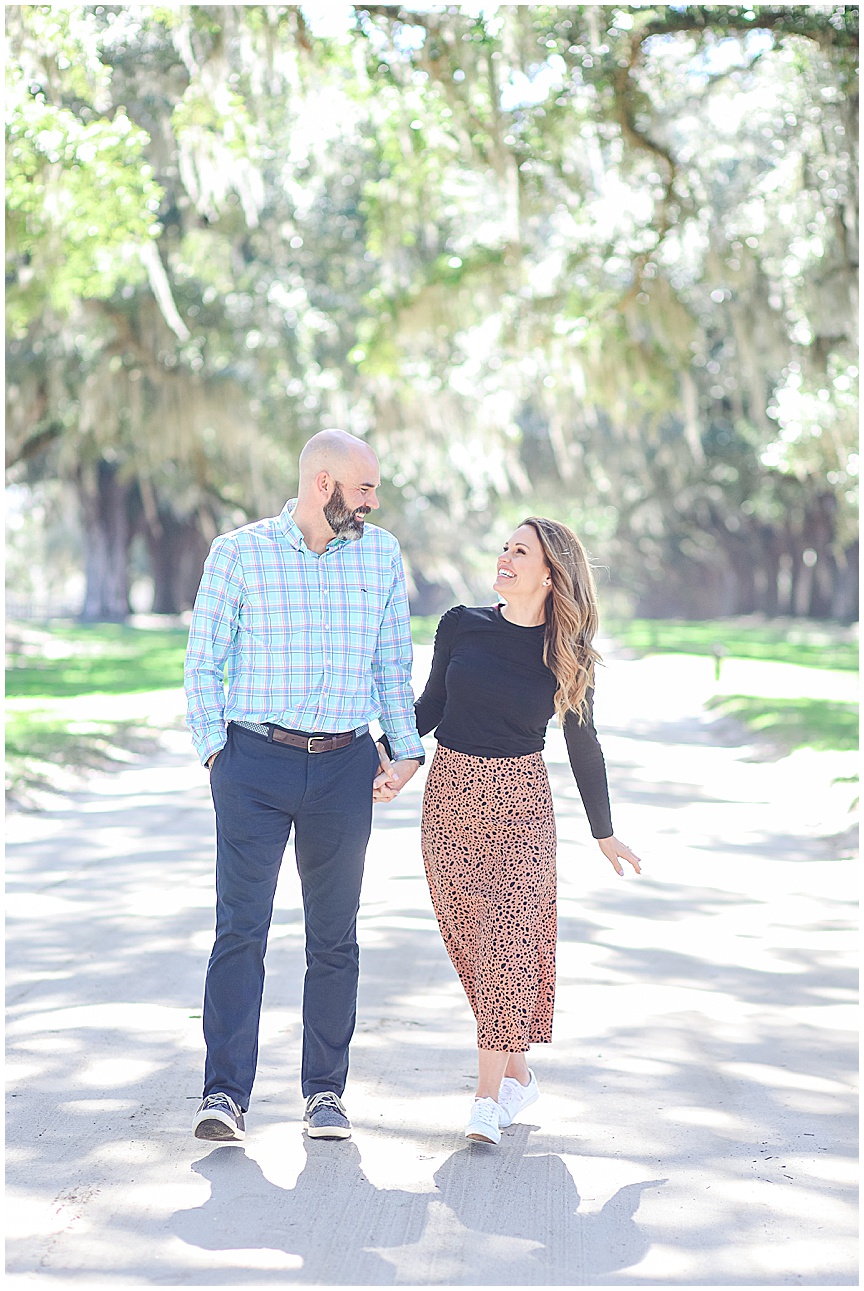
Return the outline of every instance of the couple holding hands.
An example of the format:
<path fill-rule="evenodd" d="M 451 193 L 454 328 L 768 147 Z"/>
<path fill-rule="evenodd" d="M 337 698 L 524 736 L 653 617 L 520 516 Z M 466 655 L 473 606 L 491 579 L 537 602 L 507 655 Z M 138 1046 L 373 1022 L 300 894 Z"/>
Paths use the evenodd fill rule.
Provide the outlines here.
<path fill-rule="evenodd" d="M 255 1072 L 266 945 L 279 869 L 292 827 L 303 896 L 306 938 L 301 1078 L 307 1134 L 322 1139 L 347 1139 L 352 1130 L 342 1099 L 355 1020 L 359 961 L 355 922 L 374 802 L 392 801 L 425 759 L 420 736 L 434 730 L 438 744 L 424 789 L 421 838 L 424 863 L 440 931 L 476 1018 L 479 1073 L 465 1136 L 497 1144 L 505 1127 L 540 1095 L 526 1056 L 531 1043 L 550 1043 L 554 1002 L 556 922 L 555 818 L 542 751 L 547 722 L 557 712 L 593 836 L 619 875 L 624 861 L 639 873 L 640 859 L 613 835 L 604 762 L 592 718 L 597 612 L 593 576 L 580 540 L 564 525 L 537 516 L 526 519 L 503 545 L 493 586 L 504 604 L 447 610 L 438 625 L 429 680 L 415 705 L 410 685 L 411 640 L 405 579 L 398 544 L 390 533 L 366 522 L 380 484 L 377 457 L 366 443 L 340 430 L 314 435 L 301 453 L 298 495 L 277 515 L 216 538 L 208 556 L 192 616 L 185 672 L 189 723 L 199 757 L 209 767 L 217 830 L 215 941 L 207 970 L 203 1017 L 206 1054 L 203 1099 L 192 1124 L 196 1138 L 218 1143 L 242 1141 Z M 376 746 L 367 725 L 377 717 L 385 734 Z"/>

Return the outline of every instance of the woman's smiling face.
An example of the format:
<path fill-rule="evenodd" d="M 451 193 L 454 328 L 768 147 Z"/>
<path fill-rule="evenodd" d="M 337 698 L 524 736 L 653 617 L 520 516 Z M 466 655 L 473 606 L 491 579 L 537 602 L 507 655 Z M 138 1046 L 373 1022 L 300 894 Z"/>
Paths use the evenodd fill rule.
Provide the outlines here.
<path fill-rule="evenodd" d="M 531 525 L 522 525 L 514 531 L 505 544 L 497 563 L 497 574 L 492 587 L 508 602 L 514 597 L 536 598 L 547 590 L 546 581 L 551 577 L 537 533 Z"/>

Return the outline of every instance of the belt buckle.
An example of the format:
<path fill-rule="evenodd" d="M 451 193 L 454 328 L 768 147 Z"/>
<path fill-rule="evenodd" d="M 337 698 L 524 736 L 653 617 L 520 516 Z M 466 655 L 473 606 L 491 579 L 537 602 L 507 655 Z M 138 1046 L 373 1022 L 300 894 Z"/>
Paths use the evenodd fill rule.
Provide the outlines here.
<path fill-rule="evenodd" d="M 325 740 L 328 737 L 322 736 L 313 736 L 307 738 L 307 754 L 313 754 L 321 751 L 312 748 L 313 744 L 316 740 L 321 741 Z"/>

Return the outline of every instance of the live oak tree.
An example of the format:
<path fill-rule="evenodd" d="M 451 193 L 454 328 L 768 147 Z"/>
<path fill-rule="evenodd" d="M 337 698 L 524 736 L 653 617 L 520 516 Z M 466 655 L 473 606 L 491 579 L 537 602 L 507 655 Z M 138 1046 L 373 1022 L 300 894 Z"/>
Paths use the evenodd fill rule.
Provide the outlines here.
<path fill-rule="evenodd" d="M 512 438 L 534 487 L 600 545 L 648 612 L 779 612 L 854 615 L 857 548 L 854 531 L 855 481 L 857 168 L 856 11 L 841 7 L 635 9 L 531 6 L 477 18 L 369 5 L 365 29 L 381 75 L 399 84 L 402 126 L 422 135 L 423 168 L 436 147 L 448 174 L 415 201 L 425 221 L 412 220 L 412 203 L 386 203 L 380 224 L 415 255 L 414 281 L 404 272 L 383 319 L 368 325 L 394 366 L 394 339 L 405 353 L 406 384 L 417 390 L 419 356 L 413 321 L 427 304 L 431 322 L 420 342 L 427 354 L 452 343 L 451 375 L 467 354 L 478 412 L 464 418 L 475 428 L 489 415 L 519 428 Z M 453 222 L 438 218 L 436 245 L 428 217 L 437 205 Z M 459 204 L 440 195 L 462 192 Z"/>
<path fill-rule="evenodd" d="M 221 528 L 282 505 L 302 439 L 329 421 L 370 436 L 389 484 L 382 518 L 402 539 L 420 611 L 488 593 L 482 567 L 508 525 L 529 510 L 546 509 L 574 523 L 641 609 L 657 613 L 794 613 L 854 617 L 857 172 L 857 11 L 844 6 L 622 8 L 591 5 L 426 9 L 355 5 L 353 24 L 331 39 L 315 34 L 296 6 L 10 8 L 11 121 L 7 137 L 12 478 L 59 475 L 76 483 L 88 542 L 88 617 L 125 615 L 129 541 L 140 533 L 149 553 L 158 610 L 188 605 L 208 539 Z"/>

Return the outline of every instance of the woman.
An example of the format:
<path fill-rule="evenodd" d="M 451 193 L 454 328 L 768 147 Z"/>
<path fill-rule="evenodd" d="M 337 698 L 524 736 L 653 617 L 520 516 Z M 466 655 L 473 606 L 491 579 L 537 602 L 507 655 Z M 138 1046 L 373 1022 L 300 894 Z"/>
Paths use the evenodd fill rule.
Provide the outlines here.
<path fill-rule="evenodd" d="M 430 679 L 415 707 L 419 734 L 435 730 L 438 745 L 425 788 L 422 821 L 422 851 L 433 903 L 445 943 L 478 1022 L 479 1080 L 465 1137 L 498 1144 L 502 1129 L 539 1097 L 536 1079 L 525 1058 L 530 1044 L 551 1042 L 555 979 L 556 903 L 556 831 L 549 783 L 541 753 L 547 723 L 555 711 L 561 720 L 571 763 L 594 837 L 619 875 L 624 873 L 619 856 L 640 873 L 640 859 L 613 835 L 604 760 L 592 721 L 593 670 L 600 657 L 591 643 L 598 626 L 595 585 L 585 551 L 572 530 L 550 519 L 530 517 L 514 531 L 499 558 L 494 588 L 506 604 L 483 608 L 454 607 L 438 623 Z"/>

